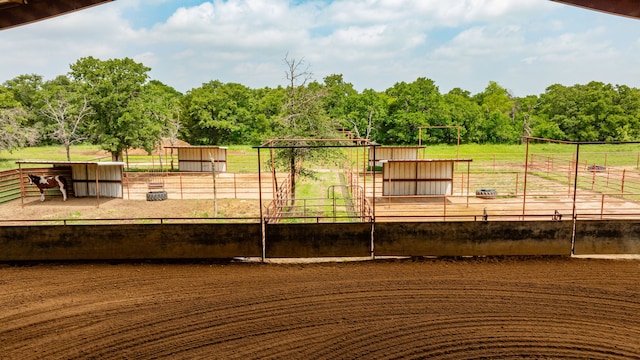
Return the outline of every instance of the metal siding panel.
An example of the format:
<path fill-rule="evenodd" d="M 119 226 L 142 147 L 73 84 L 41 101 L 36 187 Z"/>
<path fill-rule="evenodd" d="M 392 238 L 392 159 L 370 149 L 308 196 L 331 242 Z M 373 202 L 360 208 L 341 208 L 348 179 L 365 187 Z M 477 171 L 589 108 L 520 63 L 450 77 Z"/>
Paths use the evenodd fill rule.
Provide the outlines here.
<path fill-rule="evenodd" d="M 85 165 L 75 164 L 71 164 L 72 172 L 72 178 L 75 180 L 86 180 Z M 76 197 L 84 197 L 88 196 L 86 186 L 84 183 L 78 183 L 74 182 L 73 187 L 74 193 Z"/>

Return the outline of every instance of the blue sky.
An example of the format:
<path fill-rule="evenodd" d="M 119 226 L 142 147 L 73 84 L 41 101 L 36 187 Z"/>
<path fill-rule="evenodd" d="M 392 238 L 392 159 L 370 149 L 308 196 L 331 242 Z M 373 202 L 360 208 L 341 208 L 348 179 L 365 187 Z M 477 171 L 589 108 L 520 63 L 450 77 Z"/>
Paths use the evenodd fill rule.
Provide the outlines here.
<path fill-rule="evenodd" d="M 490 81 L 496 81 L 515 96 L 540 95 L 551 84 L 575 85 L 592 81 L 640 87 L 640 21 L 559 4 L 546 0 L 360 0 L 320 1 L 242 0 L 211 1 L 193 0 L 119 0 L 91 9 L 0 32 L 0 83 L 22 74 L 40 74 L 47 80 L 68 72 L 70 65 L 85 55 L 104 59 L 129 57 L 152 68 L 150 77 L 185 92 L 212 80 L 240 83 L 253 88 L 286 85 L 284 57 L 303 59 L 317 82 L 332 74 L 341 74 L 360 91 L 366 88 L 382 91 L 401 81 L 411 82 L 420 77 L 433 79 L 443 94 L 456 86 L 475 94 L 482 91 Z"/>

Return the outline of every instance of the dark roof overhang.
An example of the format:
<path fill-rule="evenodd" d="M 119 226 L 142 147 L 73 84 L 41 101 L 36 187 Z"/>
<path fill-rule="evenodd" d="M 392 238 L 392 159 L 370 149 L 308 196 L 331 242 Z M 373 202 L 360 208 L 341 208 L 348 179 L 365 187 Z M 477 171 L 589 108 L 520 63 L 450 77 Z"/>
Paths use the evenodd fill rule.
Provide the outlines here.
<path fill-rule="evenodd" d="M 109 2 L 114 0 L 0 0 L 0 30 L 27 24 L 46 19 L 65 14 L 80 10 L 93 6 Z"/>
<path fill-rule="evenodd" d="M 640 0 L 617 0 L 613 1 L 609 0 L 551 0 L 556 2 L 580 7 L 616 15 L 624 16 L 637 19 L 640 19 Z"/>

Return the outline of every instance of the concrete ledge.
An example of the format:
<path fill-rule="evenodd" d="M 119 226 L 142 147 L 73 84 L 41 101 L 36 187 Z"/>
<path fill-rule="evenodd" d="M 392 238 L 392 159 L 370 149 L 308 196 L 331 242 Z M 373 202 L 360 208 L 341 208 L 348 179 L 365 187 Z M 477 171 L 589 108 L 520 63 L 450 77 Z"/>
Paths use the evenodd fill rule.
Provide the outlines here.
<path fill-rule="evenodd" d="M 371 255 L 371 223 L 315 223 L 313 224 L 266 224 L 265 230 L 266 234 L 266 245 L 265 252 L 267 258 L 296 258 L 325 257 L 359 257 Z"/>
<path fill-rule="evenodd" d="M 554 255 L 571 256 L 572 221 L 535 221 L 527 222 L 519 221 L 509 222 L 498 221 L 496 222 L 443 222 L 415 223 L 411 222 L 393 223 L 375 223 L 375 256 L 466 256 L 519 255 Z"/>
<path fill-rule="evenodd" d="M 611 254 L 640 254 L 640 221 L 634 220 L 580 220 L 576 222 L 576 234 L 574 248 L 574 255 L 580 255 Z"/>
<path fill-rule="evenodd" d="M 0 261 L 44 261 L 67 260 L 117 260 L 140 259 L 184 259 L 229 258 L 240 256 L 262 256 L 261 233 L 261 224 L 134 224 L 129 225 L 89 225 L 0 227 Z"/>

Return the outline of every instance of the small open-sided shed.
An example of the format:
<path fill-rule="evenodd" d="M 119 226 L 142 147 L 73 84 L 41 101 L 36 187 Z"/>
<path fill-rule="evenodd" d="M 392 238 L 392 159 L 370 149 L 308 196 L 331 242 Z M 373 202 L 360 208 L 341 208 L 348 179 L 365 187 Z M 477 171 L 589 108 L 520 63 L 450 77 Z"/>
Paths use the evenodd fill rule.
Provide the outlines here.
<path fill-rule="evenodd" d="M 431 195 L 452 195 L 453 186 L 454 164 L 458 162 L 465 162 L 470 163 L 472 159 L 424 159 L 420 160 L 390 160 L 382 162 L 383 166 L 383 196 L 408 196 Z"/>
<path fill-rule="evenodd" d="M 214 163 L 216 172 L 227 172 L 227 148 L 218 146 L 169 146 L 164 149 L 177 149 L 178 153 L 178 165 L 179 171 L 206 172 L 212 172 L 212 163 Z"/>
<path fill-rule="evenodd" d="M 389 160 L 414 160 L 418 159 L 419 150 L 425 148 L 424 146 L 379 146 L 375 148 L 375 152 L 370 151 L 368 156 L 369 160 L 369 165 L 378 167 L 382 166 L 383 162 Z"/>
<path fill-rule="evenodd" d="M 123 176 L 124 162 L 96 162 L 74 161 L 17 161 L 21 177 L 30 170 L 22 168 L 22 164 L 32 164 L 51 165 L 53 169 L 58 168 L 71 168 L 71 182 L 73 189 L 73 193 L 75 197 L 96 197 L 98 200 L 100 197 L 123 198 Z M 40 174 L 45 175 L 47 174 L 40 169 Z"/>

